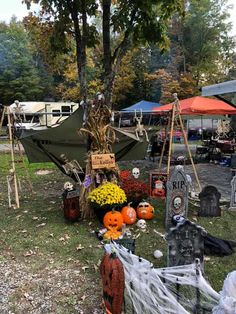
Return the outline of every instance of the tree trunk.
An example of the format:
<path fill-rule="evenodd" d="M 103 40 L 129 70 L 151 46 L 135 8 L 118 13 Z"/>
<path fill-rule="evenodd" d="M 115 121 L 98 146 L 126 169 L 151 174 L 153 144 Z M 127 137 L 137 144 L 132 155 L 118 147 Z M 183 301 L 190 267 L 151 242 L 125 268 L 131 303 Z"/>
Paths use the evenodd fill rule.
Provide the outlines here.
<path fill-rule="evenodd" d="M 79 80 L 80 86 L 80 97 L 86 101 L 87 95 L 87 89 L 86 70 L 86 62 L 87 64 L 86 55 L 86 48 L 87 32 L 87 28 L 86 11 L 85 13 L 83 9 L 82 18 L 83 24 L 82 35 L 79 24 L 78 11 L 77 11 L 75 6 L 74 6 L 71 11 L 72 21 L 73 19 L 75 33 L 76 49 L 76 54 L 78 73 Z"/>
<path fill-rule="evenodd" d="M 110 76 L 112 71 L 111 58 L 111 54 L 110 33 L 110 16 L 111 4 L 111 0 L 103 0 L 102 4 L 103 8 L 103 57 L 104 77 L 104 93 L 105 101 L 106 105 L 111 106 L 112 86 L 110 82 Z"/>

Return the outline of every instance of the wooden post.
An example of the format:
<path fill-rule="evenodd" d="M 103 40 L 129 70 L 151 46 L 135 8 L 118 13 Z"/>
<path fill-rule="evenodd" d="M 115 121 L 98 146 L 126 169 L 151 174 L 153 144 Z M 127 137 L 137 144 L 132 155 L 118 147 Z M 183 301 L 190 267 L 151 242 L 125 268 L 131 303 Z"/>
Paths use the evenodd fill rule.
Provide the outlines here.
<path fill-rule="evenodd" d="M 170 127 L 171 119 L 169 115 L 168 122 L 168 123 L 165 129 L 165 137 L 161 153 L 159 164 L 159 170 L 161 169 L 162 163 L 163 158 L 166 145 L 168 132 L 170 131 Z"/>
<path fill-rule="evenodd" d="M 15 166 L 14 152 L 12 130 L 12 126 L 10 116 L 10 111 L 8 107 L 7 109 L 8 126 L 9 132 L 10 145 L 11 151 L 11 158 L 13 174 L 14 182 L 15 196 L 16 208 L 18 208 L 20 207 L 19 198 L 18 187 L 16 171 Z"/>
<path fill-rule="evenodd" d="M 0 123 L 0 134 L 1 136 L 2 127 L 5 114 L 6 110 L 6 108 L 4 105 L 3 109 Z"/>
<path fill-rule="evenodd" d="M 169 149 L 168 153 L 167 170 L 167 175 L 169 178 L 170 168 L 170 163 L 172 148 L 173 133 L 174 129 L 174 124 L 176 108 L 176 104 L 174 101 L 172 109 L 171 122 L 170 134 L 169 141 Z"/>

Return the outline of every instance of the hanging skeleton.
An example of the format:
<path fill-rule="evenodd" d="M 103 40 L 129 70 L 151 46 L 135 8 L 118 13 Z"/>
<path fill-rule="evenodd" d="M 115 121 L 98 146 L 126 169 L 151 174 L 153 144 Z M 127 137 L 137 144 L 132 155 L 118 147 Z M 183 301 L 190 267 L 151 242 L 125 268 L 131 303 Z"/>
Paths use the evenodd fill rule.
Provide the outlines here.
<path fill-rule="evenodd" d="M 145 132 L 146 140 L 148 143 L 149 141 L 148 136 L 143 124 L 142 123 L 141 125 L 143 116 L 142 113 L 142 108 L 140 111 L 140 117 L 137 116 L 136 109 L 135 112 L 135 116 L 134 118 L 137 123 L 136 127 L 135 132 L 137 138 L 140 139 L 139 137 L 141 136 L 142 137 Z"/>
<path fill-rule="evenodd" d="M 12 113 L 14 121 L 17 122 L 23 123 L 21 122 L 25 121 L 26 121 L 26 118 L 24 110 L 22 106 L 19 102 L 20 101 L 16 100 L 13 102 L 15 103 L 10 106 L 10 112 Z M 22 115 L 23 117 L 23 121 L 22 120 Z"/>
<path fill-rule="evenodd" d="M 231 128 L 230 125 L 230 121 L 228 120 L 219 120 L 217 124 L 217 130 L 216 128 L 217 138 L 223 137 L 224 137 L 224 138 L 229 136 L 227 135 L 229 132 Z"/>
<path fill-rule="evenodd" d="M 81 185 L 81 180 L 79 175 L 84 173 L 83 170 L 77 160 L 73 160 L 69 161 L 65 154 L 61 154 L 60 158 L 61 157 L 64 163 L 62 166 L 66 174 L 70 176 L 74 176 L 75 177 L 77 182 Z"/>

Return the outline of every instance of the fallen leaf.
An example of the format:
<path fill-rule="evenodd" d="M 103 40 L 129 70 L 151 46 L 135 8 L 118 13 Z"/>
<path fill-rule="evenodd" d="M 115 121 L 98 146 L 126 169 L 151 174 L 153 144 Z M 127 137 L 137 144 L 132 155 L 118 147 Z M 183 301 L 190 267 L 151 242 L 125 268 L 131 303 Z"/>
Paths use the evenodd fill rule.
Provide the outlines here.
<path fill-rule="evenodd" d="M 77 251 L 84 249 L 84 248 L 80 243 L 76 248 Z"/>
<path fill-rule="evenodd" d="M 81 298 L 82 302 L 83 301 L 87 298 L 86 297 L 84 294 Z"/>
<path fill-rule="evenodd" d="M 90 267 L 88 266 L 83 266 L 82 269 L 84 271 Z"/>
<path fill-rule="evenodd" d="M 36 225 L 37 229 L 38 227 L 42 227 L 46 225 L 46 223 L 42 223 L 38 225 Z"/>

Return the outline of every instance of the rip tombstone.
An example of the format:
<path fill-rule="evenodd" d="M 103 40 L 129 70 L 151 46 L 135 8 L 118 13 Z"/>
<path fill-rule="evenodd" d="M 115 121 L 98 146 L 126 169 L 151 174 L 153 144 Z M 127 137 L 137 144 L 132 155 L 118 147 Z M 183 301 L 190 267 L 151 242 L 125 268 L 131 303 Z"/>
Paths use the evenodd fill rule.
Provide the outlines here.
<path fill-rule="evenodd" d="M 172 217 L 175 215 L 180 215 L 186 217 L 187 217 L 188 203 L 188 190 L 189 186 L 187 178 L 182 168 L 180 168 L 177 166 L 174 171 L 166 185 L 167 189 L 166 190 L 166 214 L 165 223 L 166 229 L 173 227 Z"/>
<path fill-rule="evenodd" d="M 200 209 L 198 214 L 199 216 L 208 217 L 214 217 L 221 216 L 220 201 L 221 194 L 219 192 L 216 187 L 212 186 L 207 186 L 203 188 L 203 190 L 199 193 L 200 205 Z"/>
<path fill-rule="evenodd" d="M 196 258 L 200 259 L 202 270 L 203 268 L 204 246 L 204 237 L 207 233 L 203 228 L 188 220 L 186 220 L 182 223 L 179 223 L 175 228 L 171 228 L 168 233 L 166 237 L 168 244 L 168 255 L 167 265 L 168 267 L 184 265 L 195 263 L 194 262 Z"/>

